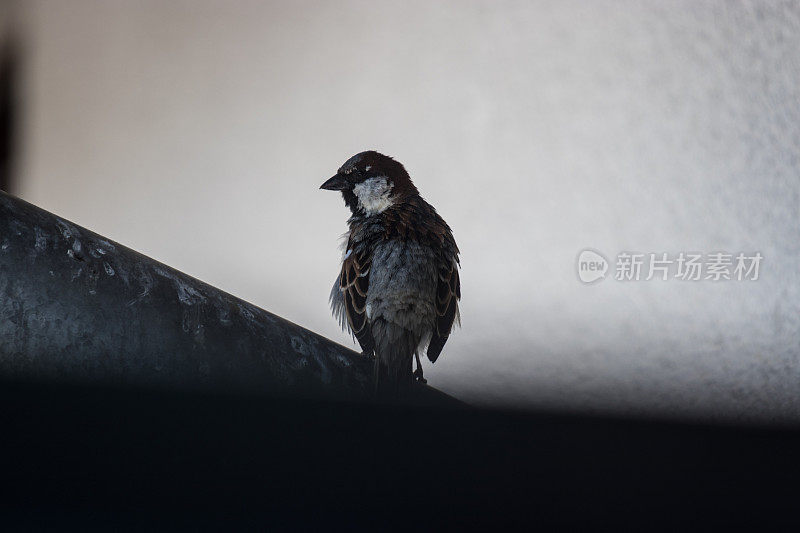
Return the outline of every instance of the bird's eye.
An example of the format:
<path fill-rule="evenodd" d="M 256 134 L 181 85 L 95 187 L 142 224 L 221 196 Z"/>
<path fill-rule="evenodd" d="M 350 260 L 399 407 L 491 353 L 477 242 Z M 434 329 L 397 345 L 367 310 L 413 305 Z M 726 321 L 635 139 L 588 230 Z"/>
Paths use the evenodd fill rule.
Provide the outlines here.
<path fill-rule="evenodd" d="M 368 164 L 365 168 L 365 172 L 369 172 L 371 170 L 371 166 L 369 165 Z"/>

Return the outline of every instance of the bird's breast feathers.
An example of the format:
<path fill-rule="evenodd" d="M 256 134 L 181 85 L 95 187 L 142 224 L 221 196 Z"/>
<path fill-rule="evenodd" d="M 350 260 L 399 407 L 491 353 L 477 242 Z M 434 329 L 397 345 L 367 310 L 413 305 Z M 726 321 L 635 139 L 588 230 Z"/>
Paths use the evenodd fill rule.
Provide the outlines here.
<path fill-rule="evenodd" d="M 449 227 L 430 205 L 417 196 L 410 201 L 389 205 L 378 215 L 355 215 L 349 221 L 350 227 L 340 275 L 333 289 L 331 297 L 334 312 L 342 322 L 357 338 L 365 351 L 373 346 L 369 325 L 377 318 L 382 318 L 405 329 L 424 334 L 437 344 L 443 345 L 457 317 L 457 301 L 460 297 L 458 274 L 458 250 Z M 364 198 L 377 198 L 381 185 L 372 183 L 363 189 Z M 372 205 L 375 210 L 382 208 L 377 201 Z"/>

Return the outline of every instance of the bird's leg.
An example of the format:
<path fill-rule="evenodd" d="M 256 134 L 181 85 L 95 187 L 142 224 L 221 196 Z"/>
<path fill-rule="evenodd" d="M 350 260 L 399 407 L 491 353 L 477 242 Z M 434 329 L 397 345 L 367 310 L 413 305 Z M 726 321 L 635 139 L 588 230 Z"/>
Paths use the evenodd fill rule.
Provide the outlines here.
<path fill-rule="evenodd" d="M 419 355 L 418 350 L 415 354 L 417 367 L 415 372 L 413 374 L 417 381 L 424 384 L 428 382 L 423 376 L 423 372 Z"/>

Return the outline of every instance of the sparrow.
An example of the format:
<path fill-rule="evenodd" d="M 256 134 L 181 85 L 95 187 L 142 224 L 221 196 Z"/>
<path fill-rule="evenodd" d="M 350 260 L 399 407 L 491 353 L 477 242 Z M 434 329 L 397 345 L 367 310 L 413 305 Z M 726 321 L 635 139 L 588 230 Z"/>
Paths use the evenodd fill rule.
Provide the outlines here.
<path fill-rule="evenodd" d="M 364 355 L 373 356 L 375 389 L 378 396 L 395 398 L 406 394 L 414 380 L 425 383 L 419 354 L 424 348 L 431 363 L 437 360 L 455 324 L 460 325 L 459 302 L 461 297 L 459 273 L 459 251 L 449 226 L 429 203 L 422 198 L 403 165 L 390 157 L 374 151 L 365 151 L 352 156 L 319 188 L 341 192 L 345 205 L 351 210 L 341 268 L 330 294 L 331 310 L 343 328 L 357 339 Z M 411 371 L 416 357 L 416 371 Z"/>

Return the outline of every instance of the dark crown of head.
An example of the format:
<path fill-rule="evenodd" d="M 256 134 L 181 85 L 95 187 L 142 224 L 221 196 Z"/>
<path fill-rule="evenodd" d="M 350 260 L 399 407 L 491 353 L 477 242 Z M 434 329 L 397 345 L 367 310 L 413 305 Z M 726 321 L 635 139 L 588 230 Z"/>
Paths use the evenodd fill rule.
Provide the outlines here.
<path fill-rule="evenodd" d="M 359 153 L 348 159 L 338 170 L 338 174 L 345 176 L 356 183 L 375 177 L 386 176 L 393 184 L 395 193 L 410 192 L 416 193 L 417 191 L 412 182 L 409 175 L 402 164 L 390 157 L 375 151 L 370 150 Z"/>

